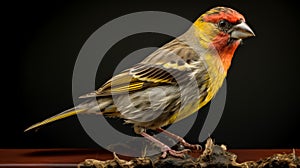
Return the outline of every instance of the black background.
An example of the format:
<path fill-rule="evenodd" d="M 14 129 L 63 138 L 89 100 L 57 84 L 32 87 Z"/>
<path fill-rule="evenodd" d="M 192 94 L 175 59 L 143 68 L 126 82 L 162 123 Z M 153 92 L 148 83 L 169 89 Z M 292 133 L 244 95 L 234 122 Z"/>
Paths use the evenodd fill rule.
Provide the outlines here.
<path fill-rule="evenodd" d="M 72 107 L 72 74 L 75 61 L 83 44 L 92 33 L 108 21 L 128 13 L 147 10 L 163 11 L 173 13 L 193 21 L 208 9 L 217 6 L 226 6 L 236 9 L 246 17 L 247 22 L 256 34 L 256 37 L 245 40 L 244 45 L 240 46 L 236 52 L 227 80 L 228 87 L 226 106 L 221 120 L 216 130 L 211 136 L 219 143 L 225 143 L 231 148 L 300 148 L 299 127 L 299 52 L 299 35 L 298 18 L 296 5 L 289 1 L 207 1 L 147 1 L 140 1 L 74 2 L 68 1 L 16 2 L 2 6 L 7 10 L 3 10 L 4 21 L 2 39 L 4 43 L 2 51 L 2 98 L 6 99 L 2 102 L 1 115 L 1 133 L 0 148 L 40 148 L 63 147 L 97 147 L 98 145 L 85 133 L 76 117 L 70 118 L 45 127 L 36 132 L 23 133 L 24 129 L 30 125 L 66 109 Z M 131 37 L 123 40 L 111 49 L 111 53 L 106 58 L 105 64 L 101 64 L 102 75 L 95 86 L 99 86 L 109 79 L 120 58 L 137 49 L 152 46 L 160 46 L 169 41 L 170 37 L 154 34 L 146 34 Z M 187 137 L 188 141 L 195 142 L 204 119 L 200 117 L 199 124 L 195 125 Z"/>

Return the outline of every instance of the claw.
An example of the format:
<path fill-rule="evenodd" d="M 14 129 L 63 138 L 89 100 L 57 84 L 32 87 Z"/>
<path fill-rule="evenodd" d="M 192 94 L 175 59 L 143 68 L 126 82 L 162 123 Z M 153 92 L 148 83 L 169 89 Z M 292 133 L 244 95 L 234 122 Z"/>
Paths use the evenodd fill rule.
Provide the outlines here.
<path fill-rule="evenodd" d="M 198 144 L 196 144 L 196 150 L 198 150 L 202 151 L 202 146 Z"/>
<path fill-rule="evenodd" d="M 167 154 L 167 150 L 166 152 L 165 150 L 161 156 L 161 158 L 164 158 L 162 159 L 166 158 Z"/>
<path fill-rule="evenodd" d="M 195 150 L 199 151 L 198 150 L 202 151 L 200 150 L 202 150 L 202 146 L 198 144 L 190 144 L 187 146 L 185 147 Z"/>

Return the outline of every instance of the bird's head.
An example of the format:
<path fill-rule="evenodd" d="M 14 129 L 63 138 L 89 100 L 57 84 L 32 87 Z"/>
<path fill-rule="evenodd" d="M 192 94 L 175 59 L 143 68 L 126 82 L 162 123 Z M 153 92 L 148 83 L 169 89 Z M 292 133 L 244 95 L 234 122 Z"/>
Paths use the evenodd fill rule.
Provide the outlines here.
<path fill-rule="evenodd" d="M 243 15 L 234 10 L 230 8 L 224 7 L 215 7 L 205 13 L 198 18 L 194 24 L 196 28 L 196 36 L 198 36 L 200 40 L 200 44 L 206 48 L 213 47 L 217 50 L 220 57 L 223 63 L 225 70 L 229 68 L 233 55 L 236 49 L 240 43 L 242 39 L 254 36 L 254 34 L 250 27 L 245 23 L 245 19 Z"/>

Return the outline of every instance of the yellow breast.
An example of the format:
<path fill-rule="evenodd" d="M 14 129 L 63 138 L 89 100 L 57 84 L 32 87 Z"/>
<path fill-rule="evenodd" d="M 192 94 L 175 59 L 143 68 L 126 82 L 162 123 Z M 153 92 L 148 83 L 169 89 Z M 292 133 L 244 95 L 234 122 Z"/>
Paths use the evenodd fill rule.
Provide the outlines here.
<path fill-rule="evenodd" d="M 220 59 L 217 55 L 207 55 L 205 58 L 206 63 L 208 68 L 207 69 L 208 75 L 209 73 L 209 78 L 206 84 L 207 84 L 207 94 L 205 98 L 201 97 L 197 100 L 190 102 L 185 106 L 177 113 L 173 115 L 170 119 L 168 123 L 169 124 L 179 121 L 187 117 L 196 112 L 205 105 L 212 100 L 214 96 L 215 96 L 219 89 L 222 85 L 227 73 L 226 72 L 223 67 L 223 65 Z"/>

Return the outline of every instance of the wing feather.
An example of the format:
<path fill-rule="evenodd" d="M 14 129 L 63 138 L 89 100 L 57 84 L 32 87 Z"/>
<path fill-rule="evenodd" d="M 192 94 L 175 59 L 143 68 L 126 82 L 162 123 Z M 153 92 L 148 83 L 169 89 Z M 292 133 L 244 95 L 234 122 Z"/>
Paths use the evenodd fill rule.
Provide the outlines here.
<path fill-rule="evenodd" d="M 91 93 L 81 96 L 80 98 L 94 97 L 101 96 L 110 96 L 113 94 L 122 94 L 130 92 L 133 92 L 160 85 L 176 85 L 177 83 L 176 79 L 185 80 L 189 79 L 191 77 L 187 74 L 190 73 L 192 68 L 191 64 L 187 63 L 191 56 L 195 57 L 199 57 L 191 48 L 177 39 L 176 39 L 157 50 L 140 63 L 131 68 L 126 70 L 112 78 L 101 87 L 97 90 Z M 181 51 L 185 50 L 185 52 Z"/>

